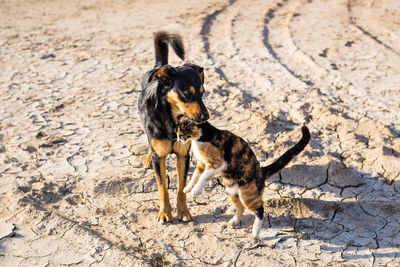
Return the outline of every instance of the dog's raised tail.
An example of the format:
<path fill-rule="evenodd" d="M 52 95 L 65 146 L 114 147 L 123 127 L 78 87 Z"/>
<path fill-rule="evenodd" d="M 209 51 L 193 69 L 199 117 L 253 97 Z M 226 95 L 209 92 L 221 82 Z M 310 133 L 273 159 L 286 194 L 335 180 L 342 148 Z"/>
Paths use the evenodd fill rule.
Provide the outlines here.
<path fill-rule="evenodd" d="M 265 179 L 284 168 L 290 161 L 304 149 L 309 142 L 310 138 L 310 133 L 308 127 L 304 126 L 301 128 L 302 132 L 302 137 L 300 141 L 281 156 L 281 157 L 271 164 L 264 167 L 262 167 L 262 171 L 264 179 Z"/>
<path fill-rule="evenodd" d="M 159 31 L 154 34 L 155 57 L 155 67 L 159 67 L 168 64 L 168 45 L 170 45 L 178 57 L 184 60 L 185 56 L 185 52 L 184 47 L 181 36 L 177 34 L 169 33 L 165 31 Z"/>

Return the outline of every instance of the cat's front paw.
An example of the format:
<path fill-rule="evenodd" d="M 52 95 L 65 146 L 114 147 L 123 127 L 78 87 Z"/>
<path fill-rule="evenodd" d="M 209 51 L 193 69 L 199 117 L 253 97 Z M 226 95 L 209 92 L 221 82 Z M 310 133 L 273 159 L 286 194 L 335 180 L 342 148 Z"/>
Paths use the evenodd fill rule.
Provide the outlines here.
<path fill-rule="evenodd" d="M 202 191 L 202 187 L 198 186 L 194 186 L 192 190 L 191 189 L 191 194 L 194 196 L 200 195 Z"/>
<path fill-rule="evenodd" d="M 191 191 L 192 187 L 190 186 L 186 186 L 183 190 L 184 193 L 187 193 Z"/>

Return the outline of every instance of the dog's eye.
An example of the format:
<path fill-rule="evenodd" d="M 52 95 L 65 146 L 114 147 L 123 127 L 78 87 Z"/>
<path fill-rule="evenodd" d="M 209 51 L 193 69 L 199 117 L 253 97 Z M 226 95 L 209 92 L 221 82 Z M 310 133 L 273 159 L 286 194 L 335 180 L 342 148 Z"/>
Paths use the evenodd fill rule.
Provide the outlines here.
<path fill-rule="evenodd" d="M 190 91 L 186 91 L 183 93 L 185 98 L 189 100 L 193 97 L 193 95 Z"/>
<path fill-rule="evenodd" d="M 165 82 L 165 86 L 169 88 L 171 88 L 173 85 L 173 83 L 171 79 L 167 79 Z"/>

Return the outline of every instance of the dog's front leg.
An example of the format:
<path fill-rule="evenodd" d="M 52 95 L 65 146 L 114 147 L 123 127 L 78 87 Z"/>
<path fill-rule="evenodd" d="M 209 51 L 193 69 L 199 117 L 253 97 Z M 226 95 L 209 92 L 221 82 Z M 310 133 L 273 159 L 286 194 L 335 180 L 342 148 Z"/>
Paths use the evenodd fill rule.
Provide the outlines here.
<path fill-rule="evenodd" d="M 186 195 L 183 191 L 186 185 L 188 169 L 189 168 L 190 158 L 189 153 L 186 153 L 186 155 L 181 155 L 177 154 L 177 171 L 178 181 L 177 204 L 177 211 L 178 219 L 182 220 L 183 221 L 187 221 L 191 220 L 191 216 L 187 207 L 187 204 Z"/>
<path fill-rule="evenodd" d="M 160 210 L 158 216 L 158 222 L 161 223 L 171 222 L 173 220 L 170 202 L 169 201 L 169 196 L 166 185 L 166 164 L 165 157 L 159 157 L 153 152 L 152 160 L 153 166 L 155 173 L 158 188 L 160 203 Z"/>

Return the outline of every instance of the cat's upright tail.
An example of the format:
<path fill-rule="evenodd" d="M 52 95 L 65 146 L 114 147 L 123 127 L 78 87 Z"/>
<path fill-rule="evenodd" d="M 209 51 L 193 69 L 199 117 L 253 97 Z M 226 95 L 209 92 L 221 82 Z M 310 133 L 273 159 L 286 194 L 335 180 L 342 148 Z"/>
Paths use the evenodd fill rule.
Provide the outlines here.
<path fill-rule="evenodd" d="M 271 164 L 264 167 L 262 167 L 262 171 L 264 179 L 265 179 L 284 168 L 290 161 L 304 149 L 309 142 L 310 138 L 310 133 L 308 127 L 304 126 L 300 129 L 302 129 L 302 137 L 300 141 L 281 156 L 281 157 Z"/>

